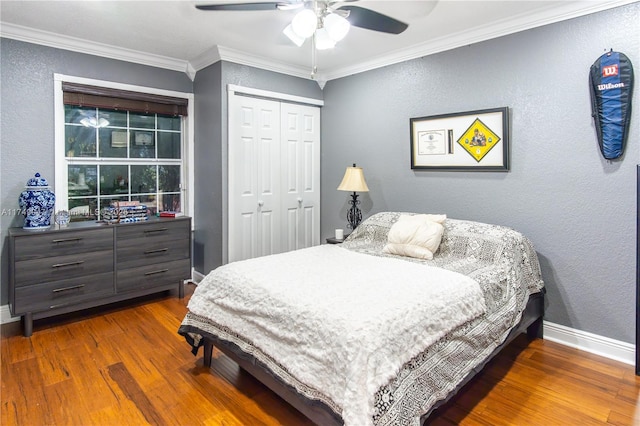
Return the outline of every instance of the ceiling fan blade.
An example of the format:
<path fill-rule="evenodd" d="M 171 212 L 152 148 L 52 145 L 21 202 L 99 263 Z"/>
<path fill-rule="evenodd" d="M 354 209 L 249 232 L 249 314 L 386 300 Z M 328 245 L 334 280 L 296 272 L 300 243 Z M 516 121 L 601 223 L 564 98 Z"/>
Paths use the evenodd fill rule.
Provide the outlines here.
<path fill-rule="evenodd" d="M 372 10 L 356 6 L 345 5 L 338 8 L 338 10 L 344 10 L 349 11 L 349 15 L 348 20 L 352 26 L 354 26 L 371 30 L 376 31 L 394 34 L 400 34 L 408 28 L 408 24 L 402 22 L 383 14 L 376 12 Z"/>
<path fill-rule="evenodd" d="M 254 11 L 273 10 L 277 10 L 281 6 L 288 6 L 291 4 L 287 2 L 255 2 L 253 3 L 240 3 L 218 4 L 200 5 L 196 5 L 196 8 L 200 10 L 211 11 Z"/>

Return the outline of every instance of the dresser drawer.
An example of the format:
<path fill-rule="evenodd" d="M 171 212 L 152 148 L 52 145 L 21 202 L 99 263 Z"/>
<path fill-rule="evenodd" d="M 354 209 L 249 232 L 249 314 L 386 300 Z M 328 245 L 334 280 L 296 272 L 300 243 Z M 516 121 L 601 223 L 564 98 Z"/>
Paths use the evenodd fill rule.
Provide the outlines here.
<path fill-rule="evenodd" d="M 83 277 L 75 278 L 16 288 L 15 297 L 15 301 L 12 311 L 14 315 L 29 312 L 60 308 L 69 305 L 93 299 L 97 299 L 114 294 L 113 272 L 110 272 Z"/>
<path fill-rule="evenodd" d="M 117 249 L 117 266 L 119 270 L 125 269 L 158 263 L 162 263 L 175 260 L 186 259 L 190 258 L 190 239 L 186 239 L 163 241 L 156 241 L 150 242 L 144 245 L 136 245 Z"/>
<path fill-rule="evenodd" d="M 128 247 L 134 245 L 144 245 L 152 243 L 155 241 L 167 241 L 179 239 L 189 238 L 190 232 L 190 220 L 167 219 L 151 223 L 139 223 L 134 225 L 127 225 L 118 227 L 116 231 L 117 248 Z"/>
<path fill-rule="evenodd" d="M 190 259 L 179 260 L 129 269 L 121 270 L 117 271 L 117 293 L 119 294 L 124 292 L 156 287 L 163 286 L 174 283 L 178 285 L 179 281 L 190 278 L 191 274 L 191 264 Z"/>
<path fill-rule="evenodd" d="M 113 271 L 113 249 L 108 250 L 91 252 L 82 252 L 71 255 L 20 261 L 15 263 L 15 286 L 19 287 L 32 284 L 38 284 L 47 281 L 55 281 L 84 276 L 90 276 L 96 274 Z"/>
<path fill-rule="evenodd" d="M 113 230 L 109 228 L 102 228 L 93 230 L 50 232 L 43 234 L 25 235 L 15 237 L 15 261 L 30 260 L 51 257 L 68 255 L 78 253 L 94 251 L 113 250 Z"/>

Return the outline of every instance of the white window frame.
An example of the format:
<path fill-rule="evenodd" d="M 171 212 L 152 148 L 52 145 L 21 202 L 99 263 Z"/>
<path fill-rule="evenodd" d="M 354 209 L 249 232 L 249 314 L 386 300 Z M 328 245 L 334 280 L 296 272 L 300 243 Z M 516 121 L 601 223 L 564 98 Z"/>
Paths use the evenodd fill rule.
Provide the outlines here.
<path fill-rule="evenodd" d="M 62 83 L 66 82 L 97 86 L 101 87 L 188 99 L 187 116 L 183 118 L 182 159 L 182 212 L 186 215 L 192 217 L 192 229 L 195 229 L 194 208 L 194 183 L 195 179 L 194 168 L 194 93 L 181 92 L 149 87 L 65 75 L 56 73 L 54 77 L 54 104 L 55 140 L 55 174 L 54 189 L 56 196 L 56 202 L 55 211 L 68 210 L 68 165 L 72 164 L 66 159 L 65 146 L 65 110 L 63 96 Z M 154 159 L 149 159 L 148 163 L 153 163 Z M 99 160 L 107 164 L 109 160 Z"/>

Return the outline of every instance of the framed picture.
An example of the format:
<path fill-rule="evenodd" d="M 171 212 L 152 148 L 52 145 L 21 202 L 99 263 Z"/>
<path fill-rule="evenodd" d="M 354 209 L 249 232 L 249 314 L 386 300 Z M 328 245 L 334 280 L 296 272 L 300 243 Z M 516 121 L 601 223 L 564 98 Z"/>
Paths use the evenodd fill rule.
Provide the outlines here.
<path fill-rule="evenodd" d="M 411 143 L 411 169 L 481 171 L 509 171 L 509 120 L 507 107 L 498 108 L 439 115 L 410 119 Z"/>
<path fill-rule="evenodd" d="M 136 146 L 144 146 L 149 147 L 154 146 L 154 136 L 153 132 L 141 131 L 134 131 L 134 142 Z"/>
<path fill-rule="evenodd" d="M 115 130 L 111 132 L 111 146 L 114 148 L 126 148 L 127 146 L 127 131 L 121 131 Z"/>

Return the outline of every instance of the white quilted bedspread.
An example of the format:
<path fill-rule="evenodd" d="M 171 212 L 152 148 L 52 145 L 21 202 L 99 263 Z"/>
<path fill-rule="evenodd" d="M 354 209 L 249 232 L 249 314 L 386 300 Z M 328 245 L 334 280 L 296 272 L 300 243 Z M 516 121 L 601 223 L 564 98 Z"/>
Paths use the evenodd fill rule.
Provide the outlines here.
<path fill-rule="evenodd" d="M 391 258 L 382 258 L 354 252 L 335 245 L 323 245 L 306 249 L 233 263 L 218 268 L 204 278 L 191 298 L 188 308 L 194 314 L 209 318 L 247 340 L 286 369 L 301 382 L 327 396 L 340 408 L 346 425 L 371 425 L 374 393 L 396 375 L 404 364 L 448 332 L 485 312 L 485 302 L 478 283 L 465 275 L 443 269 Z"/>

